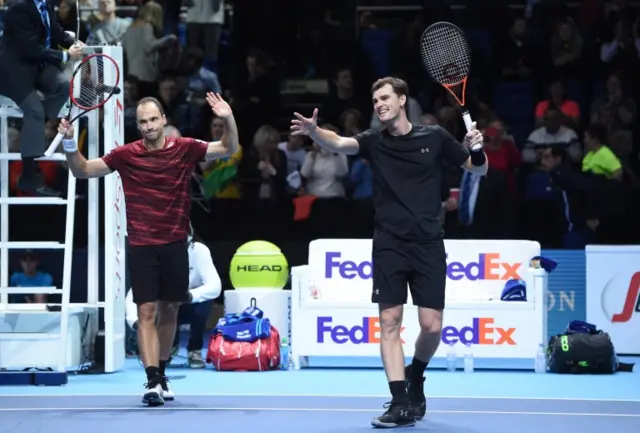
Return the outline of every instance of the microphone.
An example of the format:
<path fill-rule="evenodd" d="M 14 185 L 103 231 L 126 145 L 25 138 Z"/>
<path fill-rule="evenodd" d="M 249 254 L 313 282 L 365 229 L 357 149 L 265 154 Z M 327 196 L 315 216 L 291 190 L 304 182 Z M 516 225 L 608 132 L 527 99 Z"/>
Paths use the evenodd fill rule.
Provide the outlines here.
<path fill-rule="evenodd" d="M 98 84 L 100 85 L 96 85 L 95 89 L 97 93 L 106 93 L 119 94 L 121 91 L 121 89 L 117 87 L 104 85 L 105 84 Z"/>

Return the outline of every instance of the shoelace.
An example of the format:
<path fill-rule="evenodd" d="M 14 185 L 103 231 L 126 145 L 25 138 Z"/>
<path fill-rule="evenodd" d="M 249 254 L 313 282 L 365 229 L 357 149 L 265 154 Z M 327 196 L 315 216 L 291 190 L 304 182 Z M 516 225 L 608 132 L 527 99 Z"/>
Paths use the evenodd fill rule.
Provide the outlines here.
<path fill-rule="evenodd" d="M 151 381 L 144 383 L 144 387 L 147 389 L 150 389 L 158 385 L 158 382 L 154 381 Z"/>
<path fill-rule="evenodd" d="M 167 376 L 163 376 L 161 382 L 160 381 L 161 386 L 165 392 L 166 391 L 168 390 L 168 384 L 170 381 L 168 377 Z"/>
<path fill-rule="evenodd" d="M 385 413 L 385 415 L 389 414 L 393 411 L 395 407 L 401 404 L 393 400 L 388 402 L 384 403 L 383 408 L 387 409 Z M 405 417 L 409 414 L 408 410 L 404 409 L 400 409 L 400 415 Z"/>
<path fill-rule="evenodd" d="M 398 405 L 398 402 L 392 400 L 383 404 L 383 408 L 388 410 L 386 412 L 388 413 L 392 411 L 394 407 Z"/>

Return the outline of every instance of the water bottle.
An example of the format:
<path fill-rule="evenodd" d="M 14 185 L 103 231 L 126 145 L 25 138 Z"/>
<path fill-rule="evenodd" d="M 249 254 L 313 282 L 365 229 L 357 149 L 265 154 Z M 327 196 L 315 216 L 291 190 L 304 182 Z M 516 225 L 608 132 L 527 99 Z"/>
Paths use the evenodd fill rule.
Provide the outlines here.
<path fill-rule="evenodd" d="M 447 354 L 446 361 L 447 371 L 452 372 L 456 370 L 456 362 L 457 364 L 456 356 L 455 345 L 453 342 L 449 344 L 449 349 Z"/>
<path fill-rule="evenodd" d="M 540 345 L 539 343 L 538 349 L 536 353 L 535 364 L 535 372 L 538 373 L 546 373 L 547 368 L 546 365 L 546 357 L 544 345 L 542 342 Z"/>
<path fill-rule="evenodd" d="M 464 358 L 464 369 L 465 373 L 471 373 L 474 371 L 474 367 L 473 350 L 471 343 L 467 343 Z"/>
<path fill-rule="evenodd" d="M 292 356 L 290 354 L 287 358 L 287 370 L 289 371 L 293 371 L 295 367 L 294 366 L 294 361 Z"/>
<path fill-rule="evenodd" d="M 284 336 L 281 341 L 281 346 L 280 350 L 281 358 L 280 369 L 283 370 L 287 370 L 289 369 L 290 359 L 290 352 L 289 348 L 288 339 Z"/>

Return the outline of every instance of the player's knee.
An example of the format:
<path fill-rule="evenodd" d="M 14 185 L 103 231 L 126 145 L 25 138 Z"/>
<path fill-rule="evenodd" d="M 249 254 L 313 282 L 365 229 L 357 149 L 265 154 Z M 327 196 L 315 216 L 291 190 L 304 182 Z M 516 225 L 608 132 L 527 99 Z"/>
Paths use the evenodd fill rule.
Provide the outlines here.
<path fill-rule="evenodd" d="M 419 323 L 421 331 L 429 333 L 440 333 L 442 329 L 443 317 L 443 311 L 427 308 L 422 308 L 422 307 L 418 309 Z"/>
<path fill-rule="evenodd" d="M 158 302 L 158 320 L 159 322 L 167 320 L 173 320 L 177 317 L 179 309 L 181 304 L 174 302 Z"/>
<path fill-rule="evenodd" d="M 384 306 L 380 305 L 380 328 L 381 338 L 386 339 L 399 338 L 402 322 L 402 316 L 403 312 L 402 305 L 396 306 Z"/>
<path fill-rule="evenodd" d="M 138 305 L 138 323 L 141 327 L 147 324 L 155 324 L 156 314 L 157 313 L 156 308 L 156 303 L 145 303 Z"/>

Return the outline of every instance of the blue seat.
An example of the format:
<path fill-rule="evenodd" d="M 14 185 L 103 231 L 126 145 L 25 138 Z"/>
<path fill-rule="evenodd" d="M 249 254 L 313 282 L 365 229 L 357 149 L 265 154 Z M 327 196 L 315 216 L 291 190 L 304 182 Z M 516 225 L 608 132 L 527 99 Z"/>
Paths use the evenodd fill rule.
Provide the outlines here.
<path fill-rule="evenodd" d="M 375 74 L 378 77 L 388 76 L 390 74 L 389 61 L 389 45 L 393 35 L 392 31 L 381 29 L 365 30 L 362 35 L 362 48 L 370 60 Z"/>
<path fill-rule="evenodd" d="M 466 31 L 467 38 L 473 51 L 477 51 L 480 53 L 490 62 L 492 58 L 493 53 L 492 38 L 491 32 L 487 29 L 481 28 L 473 28 Z"/>
<path fill-rule="evenodd" d="M 500 117 L 511 122 L 529 120 L 533 118 L 534 104 L 533 87 L 530 82 L 506 82 L 497 85 L 493 97 L 492 108 Z"/>
<path fill-rule="evenodd" d="M 534 128 L 534 122 L 530 119 L 525 120 L 517 120 L 508 122 L 508 130 L 510 134 L 514 136 L 515 143 L 518 149 L 522 149 L 528 137 Z"/>

